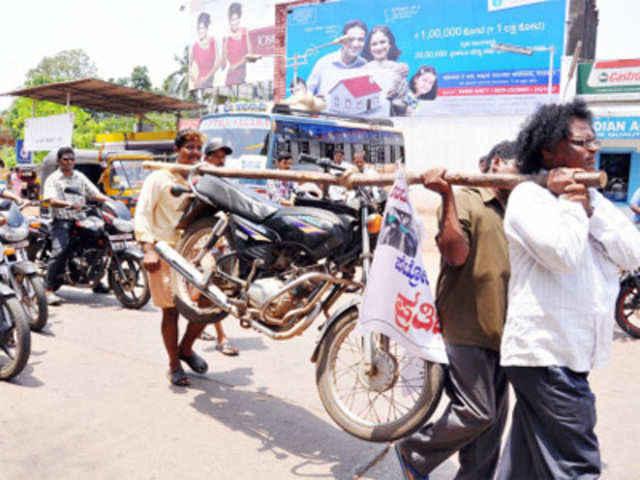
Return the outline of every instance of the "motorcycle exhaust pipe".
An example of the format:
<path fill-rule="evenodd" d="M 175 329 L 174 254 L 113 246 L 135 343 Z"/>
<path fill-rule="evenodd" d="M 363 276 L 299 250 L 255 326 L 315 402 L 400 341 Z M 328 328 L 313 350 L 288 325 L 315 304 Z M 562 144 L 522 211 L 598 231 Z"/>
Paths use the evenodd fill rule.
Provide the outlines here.
<path fill-rule="evenodd" d="M 214 285 L 207 285 L 204 280 L 204 275 L 200 272 L 174 249 L 165 242 L 158 242 L 154 247 L 159 256 L 188 281 L 201 291 L 204 296 L 226 312 L 236 315 L 235 307 L 228 303 L 228 297 L 219 289 Z"/>

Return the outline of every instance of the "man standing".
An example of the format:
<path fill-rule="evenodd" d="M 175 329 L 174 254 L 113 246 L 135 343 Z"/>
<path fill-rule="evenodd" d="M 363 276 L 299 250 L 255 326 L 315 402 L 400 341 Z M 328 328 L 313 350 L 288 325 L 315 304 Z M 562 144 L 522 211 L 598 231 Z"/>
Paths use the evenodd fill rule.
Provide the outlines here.
<path fill-rule="evenodd" d="M 359 20 L 351 20 L 344 25 L 342 33 L 345 38 L 342 42 L 342 47 L 338 50 L 322 57 L 315 64 L 307 82 L 307 88 L 314 95 L 327 100 L 329 92 L 339 81 L 352 76 L 349 71 L 363 66 L 368 62 L 360 55 L 363 50 L 368 29 L 365 23 Z"/>
<path fill-rule="evenodd" d="M 439 230 L 436 241 L 441 254 L 441 269 L 436 290 L 436 302 L 449 363 L 445 384 L 450 401 L 441 418 L 414 434 L 398 442 L 396 449 L 405 478 L 410 479 L 428 478 L 428 474 L 449 457 L 459 450 L 460 468 L 455 479 L 492 479 L 498 460 L 501 436 L 508 411 L 507 379 L 499 364 L 500 340 L 506 313 L 509 272 L 507 245 L 502 222 L 508 191 L 485 188 L 465 188 L 453 193 L 451 186 L 443 178 L 444 170 L 429 170 L 422 178 L 424 186 L 442 196 Z M 503 148 L 489 153 L 491 173 L 516 173 L 514 144 L 500 144 Z"/>
<path fill-rule="evenodd" d="M 528 181 L 518 185 L 510 196 L 504 224 L 509 246 L 511 273 L 508 314 L 502 341 L 501 361 L 516 396 L 511 429 L 498 471 L 498 479 L 599 479 L 601 468 L 598 441 L 594 431 L 596 420 L 595 399 L 587 379 L 590 369 L 607 363 L 613 338 L 614 304 L 618 293 L 618 269 L 631 270 L 640 266 L 640 234 L 622 212 L 595 190 L 576 183 L 572 177 L 576 171 L 594 171 L 596 155 L 599 148 L 592 126 L 592 115 L 583 102 L 578 100 L 568 104 L 541 106 L 518 135 L 518 156 L 522 174 L 550 170 L 545 186 Z"/>
<path fill-rule="evenodd" d="M 208 367 L 207 362 L 194 352 L 192 348 L 195 341 L 200 335 L 206 324 L 189 323 L 182 340 L 178 343 L 178 321 L 179 315 L 174 303 L 173 295 L 170 286 L 170 266 L 160 258 L 154 248 L 155 242 L 164 241 L 174 247 L 179 239 L 179 233 L 176 227 L 182 213 L 179 209 L 180 203 L 171 193 L 171 188 L 174 184 L 187 185 L 185 173 L 174 173 L 168 170 L 157 170 L 147 177 L 140 193 L 135 215 L 135 235 L 144 253 L 144 265 L 149 275 L 149 281 L 152 299 L 155 305 L 162 310 L 162 324 L 161 328 L 164 345 L 169 358 L 169 368 L 168 377 L 171 384 L 178 386 L 188 386 L 190 382 L 179 361 L 184 360 L 194 372 L 201 374 L 207 373 Z M 202 137 L 196 130 L 186 129 L 178 132 L 174 141 L 174 150 L 177 156 L 177 164 L 192 165 L 200 162 L 202 151 Z"/>
<path fill-rule="evenodd" d="M 329 199 L 339 201 L 345 201 L 347 195 L 347 191 L 345 187 L 338 185 L 331 185 L 329 186 L 325 186 Z M 344 159 L 344 153 L 342 150 L 336 149 L 333 155 L 333 162 L 341 167 Z M 340 175 L 342 172 L 334 170 L 336 174 Z"/>
<path fill-rule="evenodd" d="M 61 299 L 52 292 L 60 286 L 58 276 L 63 272 L 69 253 L 69 230 L 74 221 L 86 218 L 83 210 L 87 196 L 101 203 L 106 202 L 109 198 L 100 193 L 96 186 L 82 173 L 74 170 L 75 155 L 73 150 L 69 147 L 61 147 L 57 152 L 57 158 L 58 168 L 46 179 L 44 187 L 43 200 L 50 202 L 53 221 L 51 233 L 52 250 L 48 265 L 46 284 L 47 297 L 49 305 L 60 305 Z M 65 192 L 66 188 L 72 188 L 75 193 Z M 103 293 L 100 289 L 95 293 Z"/>
<path fill-rule="evenodd" d="M 629 202 L 629 207 L 634 214 L 633 221 L 636 228 L 640 229 L 640 187 L 634 193 L 631 198 Z"/>
<path fill-rule="evenodd" d="M 221 168 L 225 166 L 226 156 L 232 154 L 232 150 L 229 146 L 225 145 L 221 138 L 214 138 L 205 148 L 204 157 L 206 162 L 211 165 Z M 222 326 L 222 320 L 213 324 L 216 331 L 217 339 L 216 349 L 226 356 L 237 356 L 239 352 L 238 348 L 233 345 L 226 335 Z M 204 330 L 203 330 L 199 338 L 206 341 L 214 340 L 214 337 Z M 224 249 L 224 244 L 217 247 Z"/>
<path fill-rule="evenodd" d="M 271 180 L 267 180 L 267 193 L 270 200 L 284 206 L 293 206 L 294 182 L 283 180 Z M 276 161 L 277 168 L 281 170 L 291 170 L 292 158 L 290 153 L 281 153 Z"/>

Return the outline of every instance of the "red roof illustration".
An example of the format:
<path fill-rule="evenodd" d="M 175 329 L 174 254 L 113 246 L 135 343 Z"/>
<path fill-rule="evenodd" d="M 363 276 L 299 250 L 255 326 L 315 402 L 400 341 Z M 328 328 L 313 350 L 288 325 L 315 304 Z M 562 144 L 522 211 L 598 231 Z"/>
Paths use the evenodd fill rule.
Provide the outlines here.
<path fill-rule="evenodd" d="M 340 84 L 344 85 L 354 98 L 358 98 L 383 91 L 382 90 L 379 85 L 368 74 L 363 76 L 347 79 L 343 79 L 334 86 L 330 93 L 332 93 Z"/>

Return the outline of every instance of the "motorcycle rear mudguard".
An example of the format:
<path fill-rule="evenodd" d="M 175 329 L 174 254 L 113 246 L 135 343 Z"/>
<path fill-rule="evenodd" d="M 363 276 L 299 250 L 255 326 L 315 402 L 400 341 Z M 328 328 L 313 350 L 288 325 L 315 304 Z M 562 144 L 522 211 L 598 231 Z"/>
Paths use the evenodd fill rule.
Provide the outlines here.
<path fill-rule="evenodd" d="M 140 248 L 135 246 L 127 246 L 122 252 L 122 253 L 126 253 L 131 255 L 137 259 L 142 261 L 144 259 L 144 255 Z"/>
<path fill-rule="evenodd" d="M 12 272 L 16 275 L 31 275 L 37 273 L 37 269 L 36 265 L 32 262 L 27 260 L 24 260 L 11 265 Z"/>
<path fill-rule="evenodd" d="M 0 283 L 0 297 L 5 298 L 14 297 L 16 294 L 14 290 L 5 284 L 4 283 Z"/>
<path fill-rule="evenodd" d="M 327 320 L 323 326 L 322 336 L 318 341 L 310 359 L 312 363 L 316 363 L 320 348 L 326 336 L 333 326 L 334 323 L 346 312 L 352 308 L 357 308 L 361 302 L 361 298 L 355 298 L 350 302 L 335 313 Z"/>

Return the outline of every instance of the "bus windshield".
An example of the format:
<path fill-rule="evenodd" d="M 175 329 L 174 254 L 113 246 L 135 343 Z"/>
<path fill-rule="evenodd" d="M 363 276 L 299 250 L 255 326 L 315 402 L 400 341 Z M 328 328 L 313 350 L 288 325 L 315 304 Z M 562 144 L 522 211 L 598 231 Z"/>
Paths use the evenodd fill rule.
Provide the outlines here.
<path fill-rule="evenodd" d="M 267 117 L 244 115 L 231 115 L 203 119 L 200 125 L 199 130 L 206 135 L 205 145 L 215 139 L 219 139 L 233 150 L 232 154 L 227 156 L 225 166 L 232 168 L 243 168 L 262 169 L 267 167 L 269 138 L 271 131 L 271 120 Z"/>

